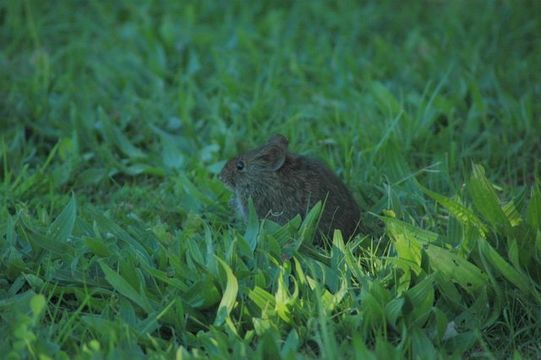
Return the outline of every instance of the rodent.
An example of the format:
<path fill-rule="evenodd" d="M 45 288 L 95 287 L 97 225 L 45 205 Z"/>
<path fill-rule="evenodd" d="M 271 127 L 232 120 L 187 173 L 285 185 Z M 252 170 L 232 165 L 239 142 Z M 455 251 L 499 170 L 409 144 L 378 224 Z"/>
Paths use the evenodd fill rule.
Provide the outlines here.
<path fill-rule="evenodd" d="M 319 232 L 316 241 L 321 240 L 321 233 L 331 237 L 333 229 L 340 229 L 346 241 L 356 234 L 360 220 L 360 210 L 354 198 L 344 183 L 326 166 L 321 161 L 305 156 L 288 152 L 288 140 L 284 135 L 277 134 L 270 137 L 266 144 L 233 158 L 226 163 L 219 176 L 220 180 L 235 193 L 235 201 L 237 209 L 246 220 L 248 212 L 248 201 L 251 196 L 258 218 L 267 218 L 279 224 L 285 224 L 299 213 L 303 219 L 308 211 L 320 200 L 325 203 L 319 224 Z"/>

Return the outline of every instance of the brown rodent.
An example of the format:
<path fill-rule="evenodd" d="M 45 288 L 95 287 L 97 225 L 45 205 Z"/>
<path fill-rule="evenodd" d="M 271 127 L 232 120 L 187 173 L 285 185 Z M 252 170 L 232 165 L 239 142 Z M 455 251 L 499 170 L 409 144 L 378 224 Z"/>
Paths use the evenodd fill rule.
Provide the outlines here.
<path fill-rule="evenodd" d="M 360 217 L 360 210 L 353 197 L 342 181 L 320 161 L 304 156 L 288 152 L 288 139 L 282 135 L 273 135 L 267 143 L 258 148 L 237 156 L 226 163 L 219 176 L 223 183 L 236 194 L 235 204 L 245 220 L 248 213 L 248 199 L 252 198 L 256 212 L 259 218 L 266 218 L 283 225 L 298 214 L 304 217 L 309 210 L 320 200 L 325 204 L 320 220 L 319 229 L 323 234 L 332 236 L 333 229 L 340 229 L 346 241 L 356 233 Z"/>

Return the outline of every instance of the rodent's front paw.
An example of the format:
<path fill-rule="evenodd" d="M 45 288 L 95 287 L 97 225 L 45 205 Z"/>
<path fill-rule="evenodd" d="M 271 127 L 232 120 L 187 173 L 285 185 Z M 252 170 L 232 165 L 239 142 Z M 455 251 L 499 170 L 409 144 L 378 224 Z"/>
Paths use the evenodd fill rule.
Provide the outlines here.
<path fill-rule="evenodd" d="M 284 213 L 283 209 L 282 211 L 277 211 L 269 210 L 268 214 L 266 215 L 269 217 L 279 217 L 283 215 Z"/>

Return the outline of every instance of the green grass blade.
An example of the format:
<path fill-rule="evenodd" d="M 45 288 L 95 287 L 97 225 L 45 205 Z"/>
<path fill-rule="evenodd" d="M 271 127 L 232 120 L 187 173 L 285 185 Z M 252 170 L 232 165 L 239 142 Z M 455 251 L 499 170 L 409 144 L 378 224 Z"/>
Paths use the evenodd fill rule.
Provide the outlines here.
<path fill-rule="evenodd" d="M 216 258 L 220 263 L 226 273 L 227 281 L 225 289 L 217 311 L 216 317 L 214 321 L 214 325 L 222 325 L 229 316 L 235 305 L 238 292 L 238 282 L 231 269 L 224 261 L 217 257 Z"/>
<path fill-rule="evenodd" d="M 472 175 L 467 184 L 468 191 L 476 208 L 485 219 L 495 228 L 500 228 L 502 227 L 507 230 L 510 226 L 509 221 L 502 209 L 496 193 L 492 185 L 486 177 L 484 169 L 480 165 L 472 164 Z"/>
<path fill-rule="evenodd" d="M 535 229 L 541 232 L 541 190 L 539 184 L 532 187 L 531 193 L 531 197 L 528 205 L 526 218 L 528 223 Z"/>
<path fill-rule="evenodd" d="M 171 286 L 176 289 L 180 290 L 184 292 L 188 292 L 188 287 L 180 280 L 169 276 L 164 272 L 157 269 L 145 263 L 141 263 L 141 267 L 150 275 L 155 278 Z"/>
<path fill-rule="evenodd" d="M 519 225 L 523 220 L 520 214 L 516 208 L 514 201 L 510 201 L 508 202 L 502 206 L 502 209 L 511 226 L 514 227 Z"/>
<path fill-rule="evenodd" d="M 110 268 L 104 261 L 99 261 L 99 264 L 103 272 L 104 272 L 106 281 L 117 291 L 122 295 L 129 299 L 133 302 L 138 305 L 148 313 L 152 312 L 152 307 L 144 295 L 139 293 L 122 277 L 117 273 Z"/>
<path fill-rule="evenodd" d="M 410 270 L 417 274 L 421 273 L 422 247 L 432 243 L 438 242 L 439 238 L 437 234 L 420 228 L 391 217 L 384 217 L 383 220 L 385 223 L 387 231 L 393 240 L 394 246 L 398 254 L 398 258 L 396 264 L 405 271 L 401 279 L 400 291 L 406 290 L 409 286 L 410 279 L 411 275 L 409 271 Z"/>
<path fill-rule="evenodd" d="M 458 284 L 467 291 L 473 294 L 480 288 L 487 285 L 487 278 L 479 268 L 462 257 L 455 254 L 450 251 L 434 245 L 427 245 L 424 250 L 429 257 L 430 265 L 433 269 L 442 273 L 447 278 Z"/>
<path fill-rule="evenodd" d="M 276 304 L 275 297 L 271 294 L 265 290 L 257 286 L 249 291 L 248 296 L 258 307 L 262 312 L 270 310 L 274 310 Z"/>
<path fill-rule="evenodd" d="M 382 218 L 385 223 L 387 229 L 391 235 L 398 235 L 402 234 L 412 239 L 414 239 L 421 244 L 436 243 L 441 242 L 441 238 L 437 233 L 423 229 L 395 218 L 389 217 Z"/>
<path fill-rule="evenodd" d="M 127 244 L 129 247 L 129 251 L 133 251 L 137 255 L 139 260 L 150 263 L 150 256 L 144 246 L 140 243 L 132 236 L 125 230 L 113 221 L 105 216 L 97 210 L 91 209 L 87 210 L 89 216 L 94 220 L 101 232 L 108 232 Z"/>
<path fill-rule="evenodd" d="M 256 211 L 251 197 L 249 200 L 247 224 L 246 231 L 244 235 L 244 239 L 248 242 L 249 247 L 252 253 L 253 253 L 257 246 L 258 241 L 259 229 L 259 223 Z"/>
<path fill-rule="evenodd" d="M 420 188 L 429 196 L 443 206 L 448 210 L 450 214 L 456 218 L 464 224 L 470 225 L 479 230 L 480 234 L 484 237 L 487 232 L 487 229 L 485 225 L 474 213 L 472 210 L 466 207 L 459 202 L 446 197 L 436 193 L 426 188 L 422 187 Z"/>
<path fill-rule="evenodd" d="M 512 265 L 505 261 L 503 257 L 499 255 L 497 251 L 486 241 L 481 239 L 478 243 L 480 254 L 503 276 L 510 282 L 524 293 L 533 294 L 539 299 L 539 294 L 537 289 L 531 284 L 526 275 L 522 274 L 519 270 L 515 269 Z"/>
<path fill-rule="evenodd" d="M 183 296 L 183 300 L 192 307 L 199 310 L 204 310 L 209 309 L 217 305 L 221 298 L 220 293 L 218 289 L 214 284 L 212 279 L 208 277 L 203 277 L 203 278 L 194 283 Z"/>
<path fill-rule="evenodd" d="M 434 283 L 433 276 L 428 276 L 411 288 L 405 292 L 405 297 L 409 302 L 413 309 L 410 315 L 411 319 L 420 326 L 423 326 L 431 313 L 432 305 L 433 307 L 435 298 L 434 291 Z"/>
<path fill-rule="evenodd" d="M 315 235 L 318 230 L 317 226 L 318 226 L 319 219 L 322 209 L 324 205 L 320 200 L 310 209 L 303 221 L 299 230 L 299 239 L 298 246 L 304 243 L 308 244 L 311 243 Z"/>
<path fill-rule="evenodd" d="M 55 220 L 48 229 L 47 236 L 51 238 L 51 240 L 57 243 L 61 243 L 66 242 L 71 235 L 73 230 L 77 214 L 76 213 L 77 207 L 75 197 L 73 194 L 71 198 L 66 206 Z"/>
<path fill-rule="evenodd" d="M 29 223 L 27 217 L 23 216 L 16 232 L 32 246 L 33 250 L 37 252 L 38 249 L 43 249 L 60 257 L 73 256 L 75 250 L 66 242 L 62 242 L 54 241 L 51 236 L 46 236 L 40 233 L 40 229 L 35 227 L 33 224 Z"/>
<path fill-rule="evenodd" d="M 102 257 L 107 257 L 112 255 L 112 253 L 107 246 L 103 240 L 104 239 L 88 237 L 84 237 L 84 242 L 87 248 L 89 249 L 95 254 Z"/>

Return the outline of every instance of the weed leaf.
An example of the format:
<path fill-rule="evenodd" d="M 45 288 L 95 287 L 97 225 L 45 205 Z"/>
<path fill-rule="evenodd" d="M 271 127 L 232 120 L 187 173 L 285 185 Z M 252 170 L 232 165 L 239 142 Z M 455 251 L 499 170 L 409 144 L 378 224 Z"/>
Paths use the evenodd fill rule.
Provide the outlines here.
<path fill-rule="evenodd" d="M 231 269 L 224 261 L 217 257 L 216 257 L 226 273 L 227 281 L 225 289 L 223 293 L 222 299 L 219 304 L 216 317 L 214 323 L 217 326 L 222 325 L 230 314 L 235 304 L 238 291 L 238 282 Z"/>

